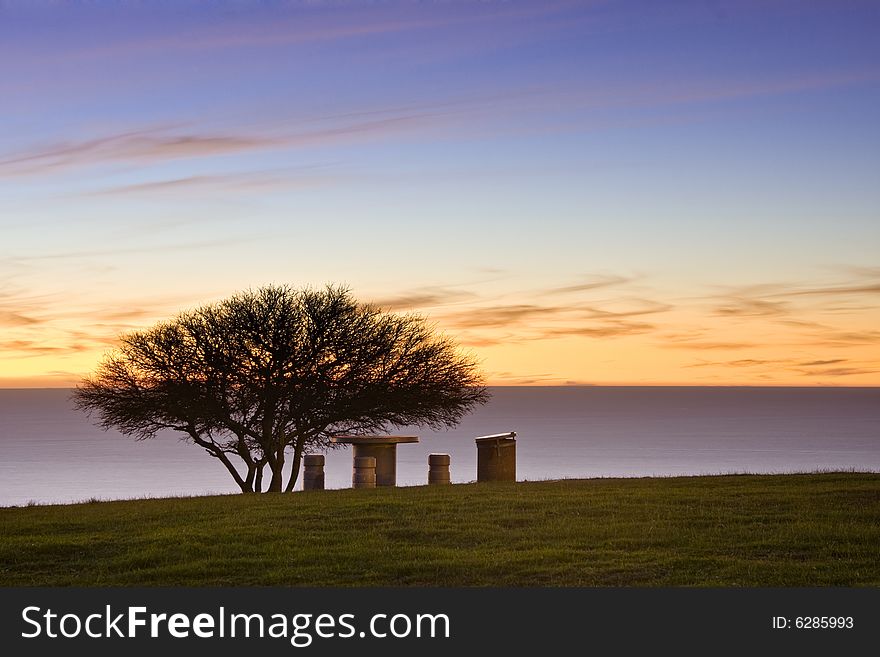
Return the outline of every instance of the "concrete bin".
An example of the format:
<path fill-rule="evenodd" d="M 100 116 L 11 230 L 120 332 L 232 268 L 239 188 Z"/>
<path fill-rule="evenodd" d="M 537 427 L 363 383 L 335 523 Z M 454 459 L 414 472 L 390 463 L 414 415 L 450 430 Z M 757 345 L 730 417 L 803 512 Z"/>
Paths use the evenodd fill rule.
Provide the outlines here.
<path fill-rule="evenodd" d="M 475 440 L 477 448 L 477 482 L 508 481 L 512 482 L 516 481 L 516 447 L 515 432 L 504 433 L 478 437 Z"/>
<path fill-rule="evenodd" d="M 323 490 L 325 486 L 325 474 L 324 470 L 325 460 L 325 456 L 321 454 L 308 454 L 303 457 L 304 472 L 303 473 L 303 490 Z"/>

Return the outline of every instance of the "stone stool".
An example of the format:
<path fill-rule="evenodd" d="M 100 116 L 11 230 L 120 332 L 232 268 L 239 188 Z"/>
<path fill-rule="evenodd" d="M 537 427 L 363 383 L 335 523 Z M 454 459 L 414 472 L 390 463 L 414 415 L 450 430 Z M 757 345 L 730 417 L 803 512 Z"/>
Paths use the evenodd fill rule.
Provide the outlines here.
<path fill-rule="evenodd" d="M 428 480 L 428 485 L 443 484 L 450 484 L 450 456 L 447 454 L 430 454 L 428 458 L 429 467 Z"/>

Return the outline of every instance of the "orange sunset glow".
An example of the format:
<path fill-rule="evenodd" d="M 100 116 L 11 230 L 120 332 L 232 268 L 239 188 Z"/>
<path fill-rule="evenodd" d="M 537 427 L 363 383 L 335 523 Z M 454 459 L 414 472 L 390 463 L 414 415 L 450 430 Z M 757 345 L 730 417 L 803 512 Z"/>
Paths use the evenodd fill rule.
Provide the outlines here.
<path fill-rule="evenodd" d="M 880 288 L 880 271 L 854 270 L 837 274 L 816 285 L 766 285 L 734 290 L 707 286 L 703 296 L 679 297 L 651 286 L 649 277 L 585 276 L 568 284 L 506 293 L 497 291 L 498 282 L 476 280 L 469 285 L 394 290 L 389 296 L 353 286 L 359 297 L 395 311 L 422 313 L 482 359 L 491 385 L 579 385 L 583 384 L 640 385 L 876 385 L 878 381 L 878 310 L 870 304 Z M 148 325 L 222 293 L 160 299 L 135 296 L 101 305 L 98 290 L 82 297 L 77 305 L 61 293 L 44 297 L 6 295 L 2 316 L 4 321 L 2 380 L 6 387 L 64 387 L 74 385 L 114 343 L 118 333 Z M 502 278 L 497 272 L 485 278 Z"/>

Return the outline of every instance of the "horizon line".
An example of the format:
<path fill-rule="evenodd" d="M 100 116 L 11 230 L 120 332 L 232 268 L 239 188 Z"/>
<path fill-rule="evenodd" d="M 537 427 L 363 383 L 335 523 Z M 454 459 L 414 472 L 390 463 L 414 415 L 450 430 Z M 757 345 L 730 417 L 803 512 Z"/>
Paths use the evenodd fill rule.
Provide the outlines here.
<path fill-rule="evenodd" d="M 487 384 L 483 387 L 492 388 L 752 388 L 757 389 L 774 388 L 797 389 L 880 389 L 880 384 L 858 385 L 835 385 L 831 384 L 817 385 L 768 384 L 724 384 L 648 383 L 563 383 L 551 384 L 525 383 L 523 384 Z M 0 386 L 0 392 L 4 391 L 71 390 L 75 389 L 76 385 L 66 385 L 64 386 Z"/>

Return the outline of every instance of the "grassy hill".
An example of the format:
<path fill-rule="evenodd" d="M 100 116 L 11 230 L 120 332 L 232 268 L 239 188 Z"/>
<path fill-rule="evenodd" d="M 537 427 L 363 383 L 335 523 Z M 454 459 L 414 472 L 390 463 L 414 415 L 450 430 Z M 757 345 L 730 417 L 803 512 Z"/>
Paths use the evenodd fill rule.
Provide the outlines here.
<path fill-rule="evenodd" d="M 828 474 L 579 480 L 299 493 L 288 495 L 243 495 L 88 503 L 78 505 L 0 509 L 0 585 L 129 585 L 554 586 L 823 586 L 880 585 L 880 474 L 832 473 Z"/>

